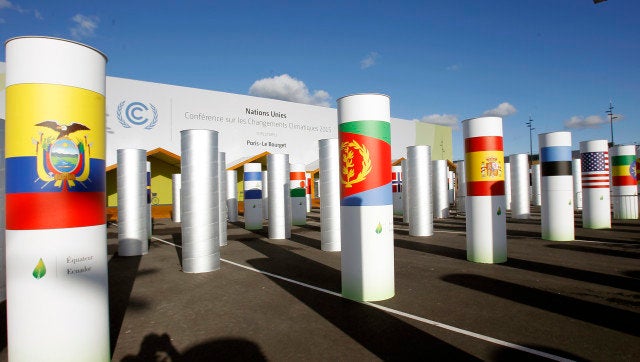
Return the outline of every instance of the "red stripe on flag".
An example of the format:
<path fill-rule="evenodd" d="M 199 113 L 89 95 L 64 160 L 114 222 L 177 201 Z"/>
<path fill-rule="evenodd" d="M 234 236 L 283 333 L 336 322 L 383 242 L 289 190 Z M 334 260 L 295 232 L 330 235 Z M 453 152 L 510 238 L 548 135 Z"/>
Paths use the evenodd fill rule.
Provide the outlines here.
<path fill-rule="evenodd" d="M 613 176 L 612 179 L 613 186 L 635 186 L 637 185 L 637 181 L 631 176 L 626 175 L 628 176 Z"/>
<path fill-rule="evenodd" d="M 610 188 L 610 186 L 608 185 L 584 185 L 583 183 L 582 187 L 585 188 Z"/>
<path fill-rule="evenodd" d="M 293 180 L 305 180 L 306 178 L 305 172 L 290 172 L 290 179 Z"/>
<path fill-rule="evenodd" d="M 53 193 L 30 193 L 6 194 L 6 229 L 11 230 L 23 230 L 46 229 L 78 227 L 101 225 L 106 223 L 106 208 L 104 192 L 66 192 L 62 191 Z"/>
<path fill-rule="evenodd" d="M 484 151 L 489 151 L 496 150 L 503 151 L 503 136 L 483 136 L 481 137 L 471 137 L 465 139 L 465 153 L 471 152 Z"/>
<path fill-rule="evenodd" d="M 470 182 L 467 182 L 467 196 L 500 196 L 505 195 L 504 181 L 474 181 Z"/>

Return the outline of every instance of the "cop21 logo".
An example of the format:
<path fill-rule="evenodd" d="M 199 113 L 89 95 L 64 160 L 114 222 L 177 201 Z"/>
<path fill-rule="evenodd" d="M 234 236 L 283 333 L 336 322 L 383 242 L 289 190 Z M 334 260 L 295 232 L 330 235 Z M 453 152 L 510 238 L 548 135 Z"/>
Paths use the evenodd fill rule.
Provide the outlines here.
<path fill-rule="evenodd" d="M 144 129 L 150 130 L 156 126 L 158 122 L 158 112 L 156 107 L 151 103 L 146 104 L 138 101 L 127 103 L 127 101 L 123 101 L 118 105 L 117 112 L 117 117 L 120 124 L 125 128 L 130 128 L 133 126 L 144 126 Z"/>

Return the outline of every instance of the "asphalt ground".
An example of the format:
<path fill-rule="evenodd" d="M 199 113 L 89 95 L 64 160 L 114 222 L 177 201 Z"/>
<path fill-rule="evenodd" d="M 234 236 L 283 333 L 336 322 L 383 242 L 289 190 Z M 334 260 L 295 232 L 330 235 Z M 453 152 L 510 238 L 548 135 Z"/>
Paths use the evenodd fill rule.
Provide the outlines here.
<path fill-rule="evenodd" d="M 576 219 L 576 242 L 554 242 L 541 240 L 539 213 L 528 220 L 508 219 L 508 262 L 501 264 L 478 264 L 466 260 L 465 221 L 463 215 L 434 221 L 435 235 L 428 237 L 408 236 L 408 225 L 395 218 L 395 297 L 382 302 L 358 303 L 340 297 L 340 253 L 320 251 L 320 215 L 316 209 L 309 216 L 307 226 L 292 227 L 292 237 L 287 240 L 269 240 L 266 223 L 262 232 L 244 231 L 242 222 L 228 224 L 228 245 L 221 248 L 222 266 L 220 270 L 199 274 L 188 274 L 181 271 L 180 225 L 165 219 L 156 220 L 149 254 L 142 257 L 121 257 L 117 255 L 117 225 L 108 226 L 109 280 L 112 355 L 114 361 L 317 360 L 365 361 L 372 360 L 467 360 L 520 361 L 554 359 L 610 361 L 640 361 L 640 224 L 638 220 L 613 222 L 612 230 L 582 230 L 578 213 Z M 0 358 L 6 359 L 6 335 Z"/>

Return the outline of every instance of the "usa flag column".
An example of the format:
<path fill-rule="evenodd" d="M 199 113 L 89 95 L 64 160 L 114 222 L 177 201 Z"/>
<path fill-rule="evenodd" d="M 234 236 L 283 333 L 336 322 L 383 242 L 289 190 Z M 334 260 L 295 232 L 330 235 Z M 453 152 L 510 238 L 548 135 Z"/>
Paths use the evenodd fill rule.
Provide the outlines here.
<path fill-rule="evenodd" d="M 582 222 L 583 228 L 600 229 L 611 228 L 610 187 L 608 145 L 606 140 L 580 141 L 580 147 L 582 170 L 583 205 L 582 216 Z"/>
<path fill-rule="evenodd" d="M 501 117 L 480 117 L 462 121 L 465 146 L 466 186 L 467 191 L 466 204 L 467 256 L 468 261 L 484 263 L 501 263 L 507 260 L 505 187 L 504 178 L 504 162 L 502 121 Z"/>
<path fill-rule="evenodd" d="M 541 187 L 541 239 L 557 241 L 570 241 L 574 239 L 573 186 L 571 148 L 571 132 L 554 132 L 550 133 L 539 134 Z"/>
<path fill-rule="evenodd" d="M 343 97 L 337 100 L 340 150 L 341 191 L 342 295 L 347 298 L 360 301 L 373 301 L 391 298 L 395 293 L 394 280 L 393 213 L 391 185 L 390 103 L 389 96 L 377 94 L 357 94 Z"/>
<path fill-rule="evenodd" d="M 250 230 L 261 230 L 263 226 L 262 203 L 262 178 L 261 163 L 248 163 L 244 165 L 244 209 L 245 229 Z"/>
<path fill-rule="evenodd" d="M 11 38 L 6 44 L 6 214 L 7 317 L 8 360 L 16 361 L 110 361 L 105 199 L 105 73 L 106 57 L 97 50 L 72 41 L 41 37 Z"/>
<path fill-rule="evenodd" d="M 611 148 L 610 151 L 612 171 L 612 181 L 613 215 L 614 219 L 638 219 L 638 214 L 637 192 L 636 181 L 636 166 L 635 145 L 619 145 Z"/>

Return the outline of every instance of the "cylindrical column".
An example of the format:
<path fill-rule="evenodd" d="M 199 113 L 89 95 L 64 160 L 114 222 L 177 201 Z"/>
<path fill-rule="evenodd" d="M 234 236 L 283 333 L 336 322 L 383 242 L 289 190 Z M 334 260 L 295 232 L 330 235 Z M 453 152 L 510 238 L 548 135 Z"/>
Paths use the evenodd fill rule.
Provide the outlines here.
<path fill-rule="evenodd" d="M 262 203 L 262 172 L 260 163 L 248 163 L 244 165 L 244 209 L 245 229 L 250 230 L 261 230 L 263 226 Z"/>
<path fill-rule="evenodd" d="M 220 246 L 227 246 L 227 220 L 226 197 L 223 195 L 226 195 L 226 152 L 218 152 L 218 164 L 219 168 L 217 177 L 219 210 L 218 214 L 219 218 L 219 236 Z"/>
<path fill-rule="evenodd" d="M 0 301 L 6 301 L 6 266 L 5 259 L 6 261 L 5 236 L 6 227 L 5 220 L 5 208 L 0 206 L 0 262 L 0 287 Z M 5 205 L 5 120 L 0 118 L 0 205 Z"/>
<path fill-rule="evenodd" d="M 182 181 L 181 190 L 182 268 L 185 273 L 199 273 L 212 271 L 220 268 L 219 214 L 218 186 L 217 182 L 219 169 L 218 162 L 218 132 L 210 130 L 182 130 L 181 135 L 181 177 Z"/>
<path fill-rule="evenodd" d="M 456 201 L 456 208 L 458 213 L 465 213 L 466 191 L 466 182 L 465 161 L 457 161 L 456 164 L 456 171 L 457 175 L 456 179 L 458 183 L 458 187 Z"/>
<path fill-rule="evenodd" d="M 238 191 L 237 170 L 226 170 L 227 181 L 226 179 L 227 185 L 226 196 L 227 204 L 228 218 L 229 222 L 238 222 L 238 201 L 237 199 L 238 195 Z"/>
<path fill-rule="evenodd" d="M 582 221 L 583 228 L 598 229 L 606 229 L 611 228 L 610 187 L 609 172 L 609 164 L 608 145 L 607 140 L 580 141 L 580 151 L 581 155 L 583 200 Z"/>
<path fill-rule="evenodd" d="M 511 217 L 517 219 L 528 219 L 530 216 L 529 189 L 529 171 L 528 154 L 515 154 L 509 156 L 509 162 L 511 166 L 511 193 L 512 197 L 511 208 Z"/>
<path fill-rule="evenodd" d="M 541 206 L 542 202 L 541 183 L 541 164 L 535 164 L 531 166 L 532 181 L 531 179 L 532 187 L 531 185 L 532 195 L 531 200 L 533 206 Z"/>
<path fill-rule="evenodd" d="M 268 208 L 269 210 L 268 201 L 269 194 L 268 179 L 268 171 L 262 171 L 262 206 L 263 218 L 264 220 L 268 220 Z"/>
<path fill-rule="evenodd" d="M 117 165 L 118 221 L 118 255 L 123 256 L 136 256 L 148 254 L 149 222 L 148 215 L 147 192 L 146 149 L 117 149 Z"/>
<path fill-rule="evenodd" d="M 401 161 L 402 182 L 401 187 L 402 206 L 403 212 L 403 223 L 409 223 L 409 204 L 408 181 L 404 180 L 408 180 L 408 163 L 406 159 Z"/>
<path fill-rule="evenodd" d="M 12 361 L 110 361 L 106 238 L 105 151 L 105 73 L 106 57 L 95 49 L 72 41 L 42 37 L 20 37 L 6 42 L 6 242 L 8 359 Z"/>
<path fill-rule="evenodd" d="M 456 181 L 455 178 L 455 173 L 452 171 L 447 167 L 447 178 L 448 186 L 449 200 L 449 204 L 452 205 L 455 203 L 455 196 L 456 198 L 455 191 L 455 186 L 454 186 Z"/>
<path fill-rule="evenodd" d="M 499 263 L 507 261 L 505 185 L 504 180 L 504 164 L 502 119 L 498 117 L 480 117 L 462 121 L 465 152 L 466 182 L 467 191 L 466 204 L 466 213 L 467 257 L 469 261 L 484 263 Z"/>
<path fill-rule="evenodd" d="M 323 139 L 319 141 L 319 162 L 320 186 L 323 191 L 320 204 L 321 228 L 321 250 L 326 251 L 341 251 L 340 232 L 340 181 L 339 158 L 339 146 L 338 139 Z"/>
<path fill-rule="evenodd" d="M 432 169 L 433 205 L 433 218 L 445 218 L 449 217 L 449 200 L 447 174 L 447 164 L 446 160 L 432 160 Z"/>
<path fill-rule="evenodd" d="M 574 239 L 573 186 L 572 182 L 571 132 L 553 132 L 538 135 L 540 152 L 541 198 L 541 231 L 542 239 L 557 241 L 570 241 Z"/>
<path fill-rule="evenodd" d="M 306 225 L 306 186 L 305 168 L 304 164 L 290 164 L 290 193 L 291 199 L 292 221 L 292 225 Z"/>
<path fill-rule="evenodd" d="M 406 177 L 408 190 L 408 211 L 410 216 L 409 223 L 409 235 L 414 236 L 429 236 L 433 235 L 433 217 L 432 194 L 432 176 L 431 147 L 427 145 L 407 146 L 407 173 Z"/>
<path fill-rule="evenodd" d="M 180 208 L 181 199 L 180 201 L 181 179 L 181 174 L 172 174 L 172 222 L 181 222 L 180 216 L 180 212 L 181 206 Z"/>
<path fill-rule="evenodd" d="M 341 154 L 340 160 L 341 186 L 342 295 L 350 299 L 361 301 L 383 300 L 393 297 L 395 290 L 394 283 L 393 212 L 391 186 L 390 102 L 388 96 L 375 94 L 360 94 L 338 98 L 338 123 Z"/>
<path fill-rule="evenodd" d="M 391 174 L 392 176 L 392 187 L 393 207 L 393 211 L 394 215 L 403 215 L 403 210 L 402 187 L 402 168 L 401 164 L 396 166 L 392 166 Z"/>
<path fill-rule="evenodd" d="M 504 183 L 505 191 L 505 200 L 506 210 L 511 210 L 512 193 L 511 190 L 511 166 L 509 162 L 505 162 L 504 167 L 504 173 L 505 179 Z"/>
<path fill-rule="evenodd" d="M 635 145 L 619 145 L 611 148 L 610 151 L 612 170 L 612 185 L 613 219 L 638 219 L 638 209 L 636 177 L 636 166 Z"/>
<path fill-rule="evenodd" d="M 572 172 L 573 184 L 574 200 L 573 198 L 574 204 L 574 210 L 582 210 L 582 184 L 581 163 L 581 159 L 577 158 L 572 160 Z"/>
<path fill-rule="evenodd" d="M 286 239 L 290 237 L 291 229 L 291 207 L 290 184 L 290 175 L 289 154 L 269 154 L 267 157 L 267 166 L 269 174 L 269 186 L 270 191 L 269 200 L 269 208 L 268 233 L 270 239 Z"/>
<path fill-rule="evenodd" d="M 311 174 L 309 173 L 305 173 L 306 181 L 305 185 L 306 195 L 306 211 L 307 213 L 311 212 L 311 181 L 312 183 Z"/>
<path fill-rule="evenodd" d="M 151 163 L 148 161 L 146 161 L 146 211 L 147 221 L 146 225 L 148 230 L 148 239 L 150 242 L 153 232 L 153 227 L 152 206 L 152 202 L 151 179 Z"/>

